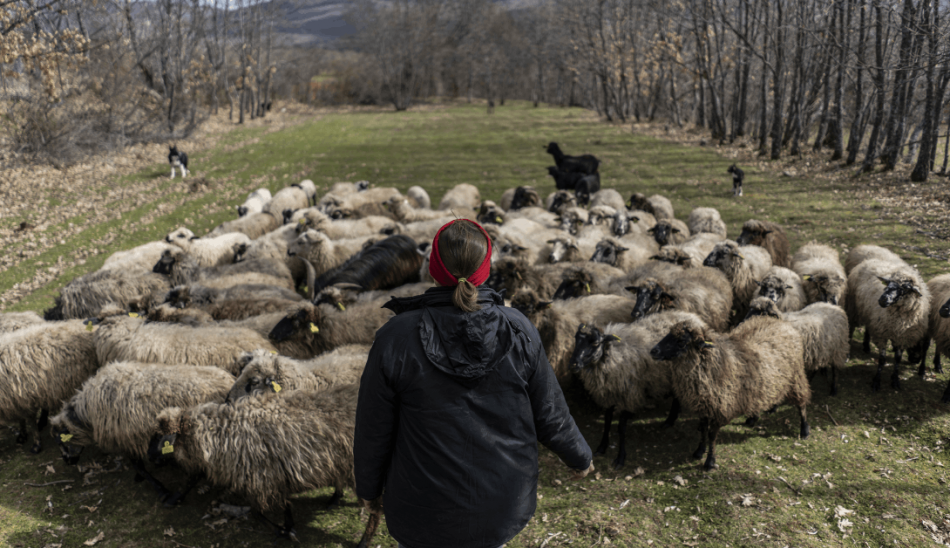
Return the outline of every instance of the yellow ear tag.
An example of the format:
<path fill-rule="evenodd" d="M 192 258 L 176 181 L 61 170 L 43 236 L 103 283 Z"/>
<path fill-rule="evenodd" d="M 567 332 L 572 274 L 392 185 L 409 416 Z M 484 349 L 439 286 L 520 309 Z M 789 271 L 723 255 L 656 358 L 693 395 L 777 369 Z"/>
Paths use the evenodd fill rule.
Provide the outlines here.
<path fill-rule="evenodd" d="M 319 333 L 319 329 L 315 324 L 311 322 L 310 325 L 310 331 L 313 333 Z"/>
<path fill-rule="evenodd" d="M 503 219 L 499 216 L 496 216 L 495 221 L 498 223 L 503 223 Z"/>
<path fill-rule="evenodd" d="M 165 441 L 163 446 L 161 450 L 162 454 L 164 455 L 175 452 L 174 451 L 174 447 L 169 441 Z"/>
<path fill-rule="evenodd" d="M 302 286 L 302 292 L 306 292 L 308 291 L 308 287 L 306 285 Z"/>
<path fill-rule="evenodd" d="M 804 281 L 808 281 L 811 280 L 812 276 L 810 275 L 804 275 L 803 278 Z"/>
<path fill-rule="evenodd" d="M 611 335 L 614 340 L 617 341 L 622 341 L 622 340 L 619 336 L 615 335 Z"/>
<path fill-rule="evenodd" d="M 274 382 L 272 382 L 272 387 L 275 393 L 279 393 L 282 389 L 280 385 L 278 383 Z"/>
<path fill-rule="evenodd" d="M 586 292 L 591 293 L 591 289 L 589 283 L 585 283 Z"/>
<path fill-rule="evenodd" d="M 272 351 L 274 350 L 270 351 L 271 354 L 276 355 L 279 353 L 276 351 Z"/>
<path fill-rule="evenodd" d="M 90 332 L 94 331 L 94 327 L 92 323 L 91 322 L 87 322 L 89 323 L 86 323 L 86 330 Z"/>
<path fill-rule="evenodd" d="M 710 347 L 715 347 L 715 344 L 711 341 L 704 340 L 704 344 Z"/>
<path fill-rule="evenodd" d="M 300 218 L 298 221 L 298 223 L 302 225 L 305 224 L 306 224 L 306 218 Z"/>
<path fill-rule="evenodd" d="M 346 308 L 343 303 L 339 302 L 338 301 L 337 305 L 341 311 L 345 311 L 346 309 Z"/>
<path fill-rule="evenodd" d="M 137 313 L 131 312 L 127 315 L 131 318 L 138 318 L 139 316 Z"/>
<path fill-rule="evenodd" d="M 60 439 L 62 443 L 67 443 L 73 438 L 73 434 L 60 434 Z"/>

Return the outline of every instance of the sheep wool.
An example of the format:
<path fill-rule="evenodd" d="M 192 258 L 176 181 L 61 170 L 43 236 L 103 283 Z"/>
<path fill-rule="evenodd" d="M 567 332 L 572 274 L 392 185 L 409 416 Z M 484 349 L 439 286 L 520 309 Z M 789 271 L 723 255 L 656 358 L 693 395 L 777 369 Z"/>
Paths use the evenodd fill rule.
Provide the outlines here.
<path fill-rule="evenodd" d="M 227 401 L 233 402 L 249 395 L 264 392 L 287 393 L 283 391 L 302 390 L 313 392 L 327 389 L 332 386 L 343 384 L 358 384 L 366 364 L 370 347 L 366 345 L 346 345 L 308 361 L 303 361 L 274 354 L 264 350 L 257 350 L 243 355 L 237 360 L 245 364 L 239 377 L 234 381 L 228 393 Z"/>
<path fill-rule="evenodd" d="M 759 283 L 759 295 L 768 297 L 774 301 L 781 312 L 790 312 L 802 309 L 807 303 L 807 298 L 801 281 L 798 275 L 790 269 L 773 265 Z"/>
<path fill-rule="evenodd" d="M 837 251 L 826 245 L 810 242 L 800 248 L 793 256 L 791 269 L 801 277 L 807 303 L 822 302 L 828 302 L 834 305 L 843 306 L 847 284 L 847 276 L 840 262 Z"/>
<path fill-rule="evenodd" d="M 714 234 L 720 236 L 720 239 L 726 239 L 727 235 L 726 224 L 722 221 L 719 211 L 713 208 L 701 207 L 692 210 L 688 218 L 687 223 L 691 234 L 708 233 Z"/>

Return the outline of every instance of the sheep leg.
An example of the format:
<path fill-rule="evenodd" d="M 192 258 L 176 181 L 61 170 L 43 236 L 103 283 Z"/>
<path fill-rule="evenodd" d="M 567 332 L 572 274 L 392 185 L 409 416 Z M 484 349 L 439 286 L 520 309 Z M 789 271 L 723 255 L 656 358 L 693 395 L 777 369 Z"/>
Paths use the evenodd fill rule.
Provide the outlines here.
<path fill-rule="evenodd" d="M 681 404 L 678 398 L 674 397 L 672 403 L 670 411 L 668 416 L 664 423 L 661 426 L 661 428 L 669 428 L 673 427 L 681 411 Z"/>
<path fill-rule="evenodd" d="M 921 354 L 919 358 L 919 363 L 918 374 L 921 378 L 925 376 L 926 368 L 925 370 L 926 355 L 929 350 L 930 344 L 930 339 L 928 336 L 921 344 L 922 347 Z M 912 361 L 912 352 L 909 348 L 908 353 L 908 357 L 909 361 Z"/>
<path fill-rule="evenodd" d="M 863 349 L 865 353 L 871 353 L 870 341 L 871 343 L 871 335 L 869 329 L 865 326 L 865 334 L 863 344 Z"/>
<path fill-rule="evenodd" d="M 15 442 L 20 445 L 24 444 L 27 438 L 27 431 L 26 422 L 24 418 L 19 421 L 19 429 L 16 437 Z"/>
<path fill-rule="evenodd" d="M 170 493 L 164 486 L 145 469 L 144 464 L 141 459 L 131 459 L 131 465 L 137 474 L 136 478 L 140 477 L 146 480 L 159 492 L 160 500 L 164 501 L 169 497 Z"/>
<path fill-rule="evenodd" d="M 48 409 L 42 409 L 37 424 L 36 430 L 34 434 L 34 443 L 30 450 L 31 453 L 36 454 L 42 450 L 42 442 L 40 436 L 41 431 L 47 426 L 49 411 Z"/>
<path fill-rule="evenodd" d="M 806 409 L 804 404 L 798 406 L 799 408 L 801 422 L 800 431 L 800 439 L 807 439 L 810 434 L 810 427 L 807 421 Z"/>
<path fill-rule="evenodd" d="M 830 394 L 832 396 L 837 396 L 838 392 L 837 382 L 837 378 L 838 374 L 836 365 L 832 364 L 831 367 L 831 385 L 832 383 Z"/>
<path fill-rule="evenodd" d="M 294 528 L 295 527 L 291 504 L 289 501 L 285 504 L 284 511 L 284 516 L 285 518 L 284 523 L 277 531 L 278 535 L 282 537 L 287 537 L 297 542 L 296 532 Z"/>
<path fill-rule="evenodd" d="M 716 439 L 721 426 L 717 422 L 711 421 L 708 430 L 709 446 L 709 450 L 708 455 L 703 467 L 704 471 L 709 471 L 717 467 L 715 455 L 715 449 Z"/>
<path fill-rule="evenodd" d="M 596 455 L 605 455 L 609 445 L 609 432 L 613 417 L 614 407 L 605 409 L 604 416 L 604 426 L 603 435 L 600 443 L 594 453 Z"/>
<path fill-rule="evenodd" d="M 180 503 L 183 498 L 191 491 L 204 476 L 205 475 L 199 473 L 199 474 L 190 475 L 184 489 L 181 491 L 176 492 L 164 500 L 164 507 L 173 507 Z"/>
<path fill-rule="evenodd" d="M 343 496 L 343 490 L 336 486 L 334 492 L 331 496 L 328 502 L 327 508 L 328 510 L 335 509 L 339 508 L 339 503 Z"/>
<path fill-rule="evenodd" d="M 894 368 L 891 378 L 891 383 L 892 387 L 896 390 L 900 390 L 900 380 L 899 376 L 900 372 L 900 365 L 903 353 L 903 349 L 898 348 L 894 348 L 895 361 Z"/>
<path fill-rule="evenodd" d="M 744 424 L 747 427 L 754 427 L 757 423 L 759 419 L 759 415 L 754 415 L 747 417 L 747 418 Z"/>
<path fill-rule="evenodd" d="M 934 373 L 943 373 L 943 370 L 941 364 L 940 352 L 935 348 L 934 358 L 933 361 L 933 365 Z"/>
<path fill-rule="evenodd" d="M 708 430 L 709 420 L 706 418 L 701 418 L 699 423 L 700 441 L 699 447 L 696 450 L 691 457 L 694 461 L 702 458 L 706 451 L 706 438 Z"/>
<path fill-rule="evenodd" d="M 886 344 L 879 349 L 879 354 L 877 371 L 872 381 L 872 391 L 876 392 L 880 390 L 880 386 L 883 368 L 884 368 L 886 357 Z"/>
<path fill-rule="evenodd" d="M 625 442 L 627 422 L 631 415 L 628 411 L 621 411 L 618 421 L 619 448 L 617 457 L 613 462 L 613 468 L 619 470 L 624 466 L 626 457 L 626 449 Z"/>

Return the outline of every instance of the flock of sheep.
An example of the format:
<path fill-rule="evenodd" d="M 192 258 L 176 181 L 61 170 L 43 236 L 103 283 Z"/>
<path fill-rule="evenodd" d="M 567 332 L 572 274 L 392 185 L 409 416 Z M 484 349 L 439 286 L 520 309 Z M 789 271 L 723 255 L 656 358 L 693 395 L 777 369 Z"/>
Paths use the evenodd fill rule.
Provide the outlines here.
<path fill-rule="evenodd" d="M 888 340 L 894 347 L 893 387 L 897 389 L 902 353 L 922 365 L 932 338 L 936 344 L 934 370 L 950 347 L 950 274 L 924 283 L 917 271 L 890 251 L 873 245 L 852 249 L 843 268 L 834 249 L 814 241 L 792 253 L 780 225 L 749 219 L 733 241 L 715 208 L 696 208 L 682 222 L 665 196 L 635 194 L 626 201 L 615 189 L 601 189 L 596 165 L 559 152 L 558 190 L 545 197 L 525 186 L 506 191 L 498 203 L 481 199 L 478 188 L 464 183 L 448 191 L 434 210 L 425 189 L 372 188 L 368 183 L 338 183 L 320 197 L 309 179 L 275 193 L 258 189 L 238 209 L 239 217 L 200 237 L 181 227 L 162 240 L 112 255 L 99 271 L 72 280 L 43 317 L 33 313 L 0 313 L 0 372 L 9 389 L 0 392 L 0 422 L 19 424 L 19 444 L 28 439 L 27 423 L 37 420 L 32 451 L 42 450 L 40 434 L 48 420 L 65 461 L 74 465 L 87 445 L 129 457 L 138 478 L 147 480 L 169 506 L 180 502 L 201 477 L 244 496 L 259 510 L 284 509 L 283 535 L 295 535 L 289 495 L 333 485 L 335 502 L 354 481 L 352 444 L 359 379 L 376 332 L 393 314 L 380 306 L 392 296 L 418 295 L 434 285 L 428 273 L 427 249 L 438 228 L 455 217 L 478 219 L 493 238 L 492 275 L 486 284 L 500 291 L 537 326 L 550 362 L 563 385 L 579 381 L 607 416 L 598 454 L 607 451 L 613 412 L 620 411 L 618 468 L 624 464 L 626 419 L 650 400 L 674 396 L 667 425 L 684 409 L 700 417 L 702 435 L 695 459 L 708 452 L 705 469 L 714 467 L 718 429 L 741 415 L 753 424 L 759 415 L 787 401 L 801 410 L 801 437 L 808 437 L 809 378 L 818 370 L 831 369 L 831 394 L 837 394 L 836 372 L 847 363 L 849 342 L 855 327 L 866 327 L 865 351 L 872 340 L 881 352 L 872 388 L 878 391 Z M 173 493 L 149 473 L 146 463 L 179 465 L 189 476 L 187 484 Z M 381 516 L 374 510 L 359 546 L 367 547 Z"/>

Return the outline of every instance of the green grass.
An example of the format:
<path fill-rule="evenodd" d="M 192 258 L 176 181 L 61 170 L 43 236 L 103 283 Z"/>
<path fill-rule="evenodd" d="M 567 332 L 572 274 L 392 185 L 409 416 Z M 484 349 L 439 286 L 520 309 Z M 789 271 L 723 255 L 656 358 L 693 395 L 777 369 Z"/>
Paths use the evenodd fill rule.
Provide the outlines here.
<path fill-rule="evenodd" d="M 482 107 L 460 106 L 404 112 L 332 114 L 276 133 L 260 128 L 234 130 L 211 149 L 193 155 L 194 178 L 204 178 L 210 190 L 192 194 L 169 182 L 164 163 L 110 183 L 110 190 L 146 185 L 151 190 L 135 201 L 117 199 L 115 207 L 128 210 L 104 224 L 64 216 L 50 234 L 73 223 L 84 228 L 45 253 L 0 274 L 0 291 L 64 257 L 95 248 L 99 250 L 8 310 L 44 309 L 58 289 L 75 276 L 96 269 L 110 253 L 158 238 L 183 223 L 200 233 L 229 218 L 248 192 L 262 185 L 274 190 L 307 177 L 323 188 L 337 181 L 367 179 L 379 186 L 424 186 L 436 204 L 444 191 L 458 183 L 476 184 L 485 198 L 496 199 L 509 187 L 530 183 L 547 193 L 554 187 L 544 168 L 552 163 L 542 146 L 554 139 L 569 153 L 591 152 L 601 157 L 604 187 L 668 195 L 681 219 L 695 206 L 719 208 L 733 238 L 747 218 L 768 219 L 785 225 L 793 248 L 815 238 L 843 250 L 865 242 L 888 245 L 929 276 L 944 272 L 947 263 L 922 255 L 924 251 L 947 255 L 949 245 L 885 217 L 869 177 L 783 177 L 780 162 L 763 171 L 748 167 L 744 198 L 733 199 L 727 167 L 734 161 L 709 148 L 683 146 L 632 133 L 629 128 L 603 124 L 589 112 L 516 104 L 498 108 L 488 117 Z M 933 542 L 920 520 L 942 524 L 947 514 L 947 406 L 938 403 L 948 375 L 920 380 L 905 367 L 904 391 L 869 392 L 874 360 L 852 342 L 849 366 L 840 374 L 840 396 L 828 397 L 828 380 L 817 376 L 809 414 L 813 436 L 798 441 L 797 412 L 786 405 L 760 420 L 758 429 L 732 424 L 720 434 L 719 470 L 705 475 L 688 456 L 697 444 L 696 419 L 685 414 L 673 429 L 658 430 L 669 402 L 636 416 L 628 430 L 628 461 L 621 471 L 610 467 L 617 447 L 595 461 L 600 476 L 575 483 L 553 454 L 542 451 L 538 512 L 510 547 L 607 545 L 660 546 L 917 546 Z M 80 545 L 103 531 L 104 539 L 96 546 L 255 546 L 273 542 L 271 528 L 253 520 L 234 520 L 211 529 L 218 516 L 202 519 L 217 501 L 243 503 L 219 488 L 192 494 L 181 508 L 166 511 L 146 484 L 136 484 L 126 462 L 88 449 L 81 464 L 99 463 L 106 472 L 90 476 L 87 486 L 80 471 L 63 465 L 51 440 L 37 457 L 13 443 L 13 433 L 0 431 L 0 544 L 8 546 Z M 352 493 L 341 510 L 326 511 L 327 490 L 295 497 L 299 536 L 307 546 L 353 546 L 363 528 Z M 603 416 L 579 388 L 567 393 L 576 420 L 593 447 L 599 442 Z M 156 474 L 171 487 L 181 485 L 180 473 L 166 468 Z M 852 510 L 850 527 L 839 530 L 836 506 Z M 23 485 L 70 479 L 75 482 L 38 488 Z M 374 545 L 396 546 L 384 529 Z M 176 203 L 174 210 L 154 212 L 163 203 Z M 56 471 L 46 476 L 47 462 Z"/>

